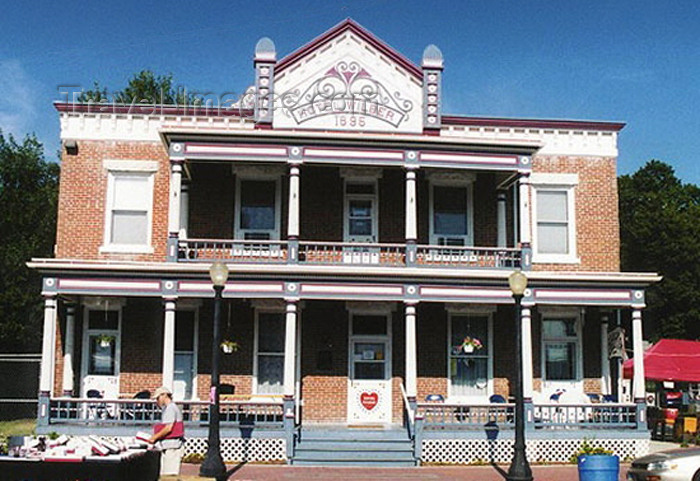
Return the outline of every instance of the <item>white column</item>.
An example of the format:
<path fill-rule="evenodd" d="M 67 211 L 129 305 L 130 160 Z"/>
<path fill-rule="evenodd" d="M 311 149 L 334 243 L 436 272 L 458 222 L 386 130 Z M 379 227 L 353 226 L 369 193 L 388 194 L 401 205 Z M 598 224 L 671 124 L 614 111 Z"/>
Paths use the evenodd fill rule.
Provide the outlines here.
<path fill-rule="evenodd" d="M 39 389 L 41 393 L 50 396 L 52 389 L 54 373 L 55 357 L 55 345 L 57 309 L 57 301 L 55 297 L 46 297 L 44 304 L 44 319 L 43 330 L 42 351 Z"/>
<path fill-rule="evenodd" d="M 642 318 L 641 309 L 635 308 L 632 312 L 633 355 L 633 387 L 632 391 L 635 402 L 644 402 L 645 398 L 645 383 L 643 341 Z"/>
<path fill-rule="evenodd" d="M 406 304 L 405 309 L 405 335 L 406 339 L 405 344 L 406 348 L 405 359 L 406 363 L 405 370 L 405 388 L 407 397 L 411 400 L 417 398 L 417 355 L 416 332 L 416 306 L 413 304 Z"/>
<path fill-rule="evenodd" d="M 69 397 L 73 395 L 74 383 L 73 356 L 74 351 L 75 329 L 75 306 L 71 304 L 66 307 L 66 326 L 64 342 L 63 373 L 63 395 Z"/>
<path fill-rule="evenodd" d="M 289 186 L 288 228 L 288 232 L 287 234 L 289 239 L 294 239 L 298 238 L 300 229 L 299 225 L 300 207 L 300 168 L 296 165 L 292 165 L 290 169 Z"/>
<path fill-rule="evenodd" d="M 497 195 L 497 247 L 502 248 L 506 247 L 507 243 L 506 236 L 506 193 L 500 190 Z"/>
<path fill-rule="evenodd" d="M 170 160 L 171 169 L 169 195 L 169 206 L 168 229 L 170 237 L 177 237 L 179 233 L 180 227 L 181 192 L 182 162 L 181 160 Z"/>
<path fill-rule="evenodd" d="M 162 377 L 162 385 L 166 387 L 172 391 L 174 386 L 174 369 L 175 347 L 175 327 L 176 305 L 174 299 L 166 299 L 164 303 L 164 309 L 163 350 Z"/>
<path fill-rule="evenodd" d="M 180 233 L 184 233 L 183 239 L 187 237 L 187 233 L 189 230 L 189 185 L 186 183 L 181 185 L 180 210 Z"/>
<path fill-rule="evenodd" d="M 284 363 L 284 388 L 283 393 L 286 398 L 293 398 L 295 391 L 295 370 L 296 348 L 296 334 L 297 312 L 297 306 L 296 301 L 288 301 L 286 305 L 286 319 L 285 340 Z"/>
<path fill-rule="evenodd" d="M 519 179 L 519 189 L 520 233 L 520 241 L 521 245 L 531 245 L 531 234 L 530 193 L 530 178 L 529 174 L 524 174 Z"/>
<path fill-rule="evenodd" d="M 416 190 L 416 174 L 414 170 L 408 170 L 406 173 L 406 194 L 405 217 L 406 221 L 405 228 L 405 236 L 407 241 L 417 241 L 417 213 Z"/>
<path fill-rule="evenodd" d="M 601 391 L 603 395 L 611 394 L 611 379 L 610 366 L 608 342 L 609 318 L 607 314 L 601 315 L 601 324 L 600 339 L 601 345 L 600 349 L 601 353 Z"/>
<path fill-rule="evenodd" d="M 523 383 L 523 397 L 527 400 L 531 400 L 533 396 L 533 353 L 532 340 L 531 317 L 531 309 L 528 307 L 522 307 L 521 313 L 522 345 L 521 349 L 522 353 Z"/>

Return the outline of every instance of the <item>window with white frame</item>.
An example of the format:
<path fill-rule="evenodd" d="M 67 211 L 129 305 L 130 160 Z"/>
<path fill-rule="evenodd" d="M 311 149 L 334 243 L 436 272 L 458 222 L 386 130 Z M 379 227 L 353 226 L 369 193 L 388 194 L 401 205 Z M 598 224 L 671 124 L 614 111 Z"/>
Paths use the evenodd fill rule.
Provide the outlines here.
<path fill-rule="evenodd" d="M 581 352 L 578 317 L 552 316 L 545 316 L 542 321 L 543 379 L 548 382 L 575 381 L 581 379 Z"/>
<path fill-rule="evenodd" d="M 450 396 L 458 398 L 472 398 L 489 396 L 489 380 L 491 376 L 491 355 L 490 316 L 486 314 L 450 312 L 449 317 L 449 344 L 448 349 L 450 389 Z"/>
<path fill-rule="evenodd" d="M 235 235 L 236 239 L 253 240 L 275 240 L 280 238 L 280 189 L 279 178 L 266 178 L 254 179 L 238 178 L 236 192 Z"/>
<path fill-rule="evenodd" d="M 285 338 L 285 317 L 284 312 L 256 311 L 256 353 L 255 358 L 256 394 L 282 394 L 284 382 L 284 360 Z"/>
<path fill-rule="evenodd" d="M 578 262 L 576 247 L 575 198 L 575 186 L 578 182 L 577 174 L 533 174 L 532 184 L 534 188 L 533 199 L 533 208 L 535 215 L 535 228 L 533 232 L 533 245 L 534 249 L 533 262 Z"/>
<path fill-rule="evenodd" d="M 442 180 L 434 175 L 430 187 L 430 243 L 434 245 L 455 246 L 467 246 L 473 244 L 472 207 L 472 182 L 467 180 Z"/>
<path fill-rule="evenodd" d="M 133 252 L 152 252 L 151 239 L 152 208 L 153 200 L 153 173 L 149 172 L 110 171 L 108 175 L 107 209 L 106 213 L 104 251 Z"/>

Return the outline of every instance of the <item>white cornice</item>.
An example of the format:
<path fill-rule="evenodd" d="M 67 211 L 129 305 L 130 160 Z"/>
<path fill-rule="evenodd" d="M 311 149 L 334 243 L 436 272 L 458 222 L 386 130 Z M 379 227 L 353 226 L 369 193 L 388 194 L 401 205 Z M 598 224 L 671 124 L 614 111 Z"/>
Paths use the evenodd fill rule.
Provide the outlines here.
<path fill-rule="evenodd" d="M 510 271 L 481 269 L 400 268 L 384 267 L 332 265 L 325 266 L 246 264 L 231 264 L 237 273 L 249 275 L 267 275 L 306 276 L 310 275 L 348 277 L 355 276 L 380 278 L 383 276 L 408 279 L 424 278 L 452 280 L 457 279 L 492 282 L 501 280 L 506 283 Z M 90 261 L 66 259 L 32 259 L 26 266 L 41 271 L 98 271 L 120 273 L 175 274 L 208 275 L 209 263 L 203 263 L 132 262 L 128 261 Z M 662 277 L 654 273 L 530 271 L 526 273 L 530 281 L 546 283 L 591 283 L 589 282 L 634 285 L 649 285 L 660 281 Z"/>

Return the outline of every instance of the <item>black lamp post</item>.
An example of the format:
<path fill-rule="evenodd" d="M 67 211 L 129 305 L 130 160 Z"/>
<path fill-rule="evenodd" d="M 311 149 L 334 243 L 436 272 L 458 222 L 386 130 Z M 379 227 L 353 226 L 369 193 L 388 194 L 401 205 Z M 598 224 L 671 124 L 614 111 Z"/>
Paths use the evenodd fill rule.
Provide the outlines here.
<path fill-rule="evenodd" d="M 220 348 L 220 326 L 222 293 L 228 277 L 228 269 L 226 265 L 216 261 L 210 268 L 209 273 L 215 290 L 213 330 L 210 403 L 209 418 L 208 446 L 206 455 L 199 472 L 200 476 L 219 479 L 224 477 L 226 470 L 220 451 L 219 393 L 219 386 L 220 378 L 219 374 Z"/>
<path fill-rule="evenodd" d="M 515 438 L 513 458 L 506 479 L 510 481 L 533 481 L 532 472 L 526 457 L 525 432 L 524 433 L 525 423 L 523 384 L 522 347 L 521 341 L 522 335 L 521 302 L 527 285 L 527 277 L 521 270 L 515 270 L 508 278 L 509 285 L 515 302 L 516 344 L 516 369 L 515 404 Z"/>

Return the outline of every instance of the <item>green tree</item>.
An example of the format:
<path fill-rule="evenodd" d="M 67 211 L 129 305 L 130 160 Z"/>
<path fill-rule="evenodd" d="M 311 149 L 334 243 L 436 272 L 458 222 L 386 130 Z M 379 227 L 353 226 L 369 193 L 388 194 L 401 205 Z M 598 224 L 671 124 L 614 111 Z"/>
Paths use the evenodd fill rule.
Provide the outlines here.
<path fill-rule="evenodd" d="M 59 165 L 45 160 L 42 144 L 33 136 L 28 136 L 20 144 L 12 136 L 6 137 L 0 131 L 0 220 L 0 349 L 7 351 L 40 351 L 43 314 L 39 273 L 27 268 L 25 263 L 33 257 L 52 257 L 56 228 L 56 217 Z"/>
<path fill-rule="evenodd" d="M 621 176 L 619 180 L 620 215 L 622 267 L 624 271 L 636 271 L 657 272 L 665 277 L 663 281 L 647 290 L 647 309 L 645 315 L 648 319 L 648 333 L 651 338 L 686 338 L 695 339 L 700 337 L 700 187 L 690 184 L 683 184 L 676 176 L 672 166 L 653 159 L 633 174 Z"/>
<path fill-rule="evenodd" d="M 124 89 L 115 91 L 111 99 L 106 87 L 102 87 L 98 82 L 94 83 L 93 88 L 82 92 L 78 98 L 79 102 L 110 102 L 124 104 L 193 104 L 194 96 L 183 89 L 174 85 L 173 74 L 157 75 L 149 70 L 142 70 L 141 72 L 134 74 Z"/>

